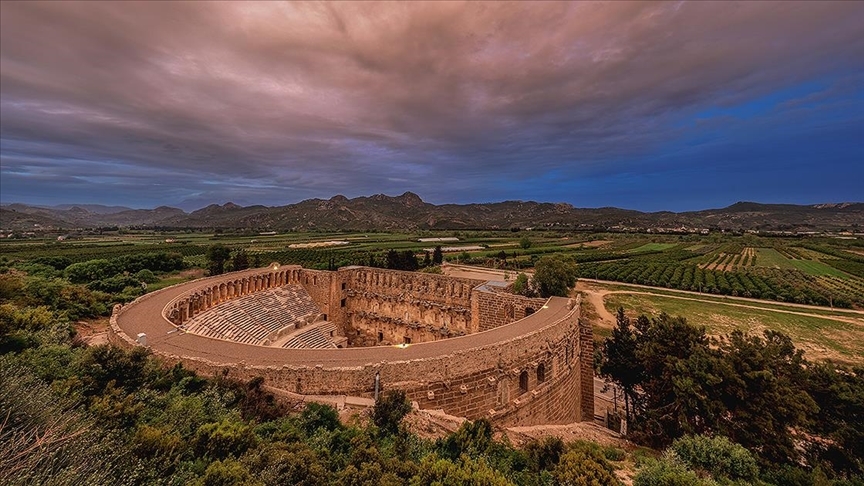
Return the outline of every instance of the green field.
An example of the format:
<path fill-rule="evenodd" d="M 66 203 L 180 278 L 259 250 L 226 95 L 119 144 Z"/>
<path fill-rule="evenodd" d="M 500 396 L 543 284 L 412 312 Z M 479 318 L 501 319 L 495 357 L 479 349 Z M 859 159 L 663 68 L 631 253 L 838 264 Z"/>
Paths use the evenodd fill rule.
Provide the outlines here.
<path fill-rule="evenodd" d="M 606 308 L 613 314 L 618 307 L 623 307 L 627 313 L 634 316 L 642 313 L 655 315 L 662 311 L 672 315 L 684 316 L 690 323 L 705 326 L 710 335 L 726 334 L 736 329 L 752 333 L 759 333 L 769 328 L 790 335 L 797 348 L 804 349 L 809 358 L 820 359 L 828 358 L 851 363 L 864 364 L 864 317 L 855 318 L 858 322 L 847 322 L 815 316 L 790 314 L 762 308 L 754 309 L 734 306 L 721 303 L 707 303 L 662 296 L 631 294 L 610 294 L 605 297 Z"/>
<path fill-rule="evenodd" d="M 749 299 L 741 299 L 702 293 L 693 293 L 661 288 L 648 288 L 625 284 L 608 283 L 596 284 L 591 284 L 612 292 L 630 292 L 635 293 L 644 292 L 660 296 L 666 296 L 674 298 L 686 297 L 723 305 L 730 304 L 743 304 L 748 306 L 770 311 L 801 310 L 809 314 L 833 317 L 850 317 L 855 318 L 861 315 L 855 310 L 838 308 L 816 307 L 800 307 L 795 305 L 776 303 L 772 301 Z M 862 316 L 862 324 L 864 324 L 864 316 Z"/>
<path fill-rule="evenodd" d="M 850 278 L 850 275 L 819 261 L 807 260 L 790 260 L 793 267 L 810 275 L 819 276 L 833 276 L 841 278 Z"/>
<path fill-rule="evenodd" d="M 774 248 L 756 248 L 757 256 L 756 263 L 757 261 L 757 266 L 786 269 L 793 269 L 797 268 L 792 264 L 792 261 L 784 256 Z"/>
<path fill-rule="evenodd" d="M 425 249 L 435 246 L 435 242 L 418 242 L 423 237 L 459 237 L 458 242 L 442 242 L 441 246 L 479 246 L 483 249 L 446 253 L 446 261 L 521 271 L 533 267 L 537 260 L 549 255 L 560 255 L 577 263 L 577 277 L 588 278 L 699 292 L 711 295 L 730 295 L 822 306 L 864 308 L 864 254 L 864 242 L 824 238 L 802 239 L 763 238 L 752 235 L 654 235 L 611 233 L 583 233 L 551 230 L 514 232 L 506 230 L 462 231 L 418 231 L 396 233 L 372 232 L 309 232 L 263 235 L 254 231 L 219 232 L 177 231 L 162 233 L 151 231 L 107 233 L 59 242 L 51 238 L 0 241 L 0 260 L 12 265 L 38 258 L 62 256 L 73 263 L 150 252 L 180 252 L 187 264 L 194 267 L 206 266 L 206 249 L 218 243 L 234 250 L 245 249 L 253 263 L 265 265 L 273 261 L 322 269 L 351 265 L 385 265 L 388 251 L 413 252 L 422 262 Z M 333 241 L 349 241 L 348 245 L 316 248 L 290 248 L 291 244 Z M 525 237 L 530 243 L 527 248 L 523 247 Z M 604 242 L 600 247 L 591 242 Z"/>
<path fill-rule="evenodd" d="M 676 243 L 648 243 L 631 250 L 630 249 L 630 253 L 638 253 L 647 252 L 662 251 L 676 246 Z"/>

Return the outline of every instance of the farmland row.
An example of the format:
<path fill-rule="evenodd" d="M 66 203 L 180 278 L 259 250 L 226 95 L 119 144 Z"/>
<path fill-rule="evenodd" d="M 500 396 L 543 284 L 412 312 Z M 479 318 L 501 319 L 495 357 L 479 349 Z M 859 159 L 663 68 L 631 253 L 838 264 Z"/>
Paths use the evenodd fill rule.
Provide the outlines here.
<path fill-rule="evenodd" d="M 795 269 L 757 268 L 727 272 L 702 268 L 698 265 L 683 263 L 656 263 L 630 260 L 599 263 L 587 263 L 578 265 L 578 277 L 598 279 L 726 295 L 750 297 L 815 305 L 832 305 L 840 307 L 864 306 L 864 294 L 859 287 L 861 283 L 860 279 L 850 280 L 850 285 L 840 285 L 835 282 L 845 280 L 834 277 L 816 277 Z"/>

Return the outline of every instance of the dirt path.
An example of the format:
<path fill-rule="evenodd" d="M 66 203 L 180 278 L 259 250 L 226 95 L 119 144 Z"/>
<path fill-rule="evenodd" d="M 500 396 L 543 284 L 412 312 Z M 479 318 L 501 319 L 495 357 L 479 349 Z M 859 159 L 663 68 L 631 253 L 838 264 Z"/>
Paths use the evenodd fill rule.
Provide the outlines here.
<path fill-rule="evenodd" d="M 602 322 L 610 327 L 614 327 L 616 322 L 616 317 L 606 308 L 604 299 L 608 292 L 598 291 L 581 290 L 584 299 L 586 299 L 592 306 Z"/>

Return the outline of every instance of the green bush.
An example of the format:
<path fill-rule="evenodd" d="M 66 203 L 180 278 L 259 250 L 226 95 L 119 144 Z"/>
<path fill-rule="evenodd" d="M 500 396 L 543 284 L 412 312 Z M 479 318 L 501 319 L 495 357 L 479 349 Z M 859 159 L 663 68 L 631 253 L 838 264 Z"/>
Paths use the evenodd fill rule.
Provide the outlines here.
<path fill-rule="evenodd" d="M 480 419 L 472 422 L 466 421 L 456 431 L 437 443 L 445 458 L 456 459 L 463 455 L 466 455 L 475 457 L 484 453 L 491 447 L 493 440 L 493 432 L 491 424 L 488 420 Z"/>
<path fill-rule="evenodd" d="M 268 446 L 259 448 L 249 452 L 242 458 L 242 462 L 248 466 L 250 470 L 256 471 L 256 476 L 266 484 L 273 485 L 312 486 L 328 483 L 328 474 L 318 457 L 309 447 L 301 443 L 285 444 L 275 443 Z"/>
<path fill-rule="evenodd" d="M 373 409 L 372 418 L 373 422 L 381 431 L 384 435 L 391 435 L 396 433 L 399 429 L 401 421 L 411 410 L 411 406 L 406 397 L 404 391 L 398 390 L 395 391 L 385 392 L 376 402 Z"/>
<path fill-rule="evenodd" d="M 328 431 L 332 431 L 341 427 L 339 420 L 338 413 L 332 406 L 309 402 L 300 414 L 300 427 L 307 436 L 312 436 L 318 429 L 322 428 Z"/>
<path fill-rule="evenodd" d="M 598 458 L 592 454 L 576 449 L 562 455 L 558 464 L 553 471 L 553 476 L 558 484 L 573 486 L 616 486 L 622 483 L 615 477 L 614 471 L 602 457 Z"/>
<path fill-rule="evenodd" d="M 540 440 L 534 440 L 526 444 L 523 449 L 528 459 L 529 465 L 533 471 L 538 473 L 544 470 L 551 470 L 559 461 L 561 456 L 565 451 L 565 446 L 561 438 L 550 436 Z"/>
<path fill-rule="evenodd" d="M 693 471 L 687 468 L 686 464 L 673 453 L 666 453 L 661 459 L 648 462 L 644 467 L 639 470 L 634 478 L 633 486 L 715 486 L 717 483 L 709 479 L 702 479 Z"/>
<path fill-rule="evenodd" d="M 758 474 L 759 470 L 755 459 L 749 451 L 742 446 L 732 442 L 724 436 L 716 436 L 712 437 L 701 435 L 695 436 L 686 436 L 674 441 L 670 448 L 686 464 L 692 469 L 698 471 L 707 471 L 714 479 L 726 478 L 734 480 L 753 480 Z"/>
<path fill-rule="evenodd" d="M 158 281 L 158 279 L 152 271 L 148 269 L 143 269 L 135 274 L 135 279 L 142 282 L 149 284 Z"/>
<path fill-rule="evenodd" d="M 430 454 L 421 461 L 418 472 L 410 481 L 410 486 L 508 486 L 513 484 L 500 472 L 493 469 L 482 459 L 474 459 L 464 456 L 455 461 L 439 458 L 434 454 Z"/>
<path fill-rule="evenodd" d="M 257 439 L 248 424 L 229 419 L 224 419 L 217 423 L 209 423 L 199 427 L 195 438 L 196 451 L 211 458 L 222 459 L 232 456 L 239 457 L 256 444 Z"/>
<path fill-rule="evenodd" d="M 254 486 L 264 484 L 253 478 L 249 470 L 241 463 L 235 460 L 228 459 L 224 461 L 215 461 L 208 466 L 203 477 L 196 482 L 196 486 Z"/>

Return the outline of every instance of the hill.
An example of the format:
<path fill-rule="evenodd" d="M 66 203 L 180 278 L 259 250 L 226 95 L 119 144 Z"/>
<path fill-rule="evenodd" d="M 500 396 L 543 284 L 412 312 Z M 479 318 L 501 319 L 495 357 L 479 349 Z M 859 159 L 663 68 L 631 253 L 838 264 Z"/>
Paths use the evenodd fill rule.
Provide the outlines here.
<path fill-rule="evenodd" d="M 326 200 L 311 199 L 284 206 L 270 207 L 259 205 L 243 207 L 232 203 L 216 204 L 188 213 L 176 208 L 135 209 L 86 205 L 43 207 L 13 204 L 0 207 L 0 228 L 7 230 L 27 230 L 35 227 L 61 229 L 89 227 L 236 228 L 279 230 L 346 230 L 499 229 L 538 227 L 605 230 L 651 230 L 660 232 L 691 231 L 700 229 L 753 230 L 785 232 L 860 231 L 864 226 L 864 203 L 832 203 L 812 205 L 766 204 L 751 202 L 739 202 L 726 208 L 676 213 L 667 211 L 651 213 L 615 208 L 577 208 L 565 203 L 544 203 L 529 201 L 509 201 L 489 203 L 435 205 L 424 201 L 415 194 L 407 192 L 399 196 L 379 194 L 351 199 L 338 195 Z"/>

